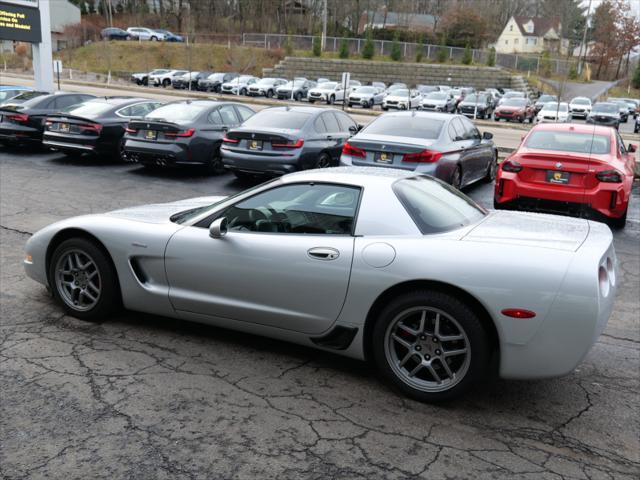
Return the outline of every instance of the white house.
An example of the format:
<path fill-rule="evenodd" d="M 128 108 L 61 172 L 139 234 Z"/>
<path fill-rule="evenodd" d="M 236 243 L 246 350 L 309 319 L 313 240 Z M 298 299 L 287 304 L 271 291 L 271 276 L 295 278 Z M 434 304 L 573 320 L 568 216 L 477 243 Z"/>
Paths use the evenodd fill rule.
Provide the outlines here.
<path fill-rule="evenodd" d="M 568 54 L 569 40 L 561 37 L 562 25 L 559 17 L 538 17 L 512 16 L 507 23 L 495 44 L 496 51 L 499 53 L 528 53 L 537 54 L 547 51 L 563 55 Z"/>

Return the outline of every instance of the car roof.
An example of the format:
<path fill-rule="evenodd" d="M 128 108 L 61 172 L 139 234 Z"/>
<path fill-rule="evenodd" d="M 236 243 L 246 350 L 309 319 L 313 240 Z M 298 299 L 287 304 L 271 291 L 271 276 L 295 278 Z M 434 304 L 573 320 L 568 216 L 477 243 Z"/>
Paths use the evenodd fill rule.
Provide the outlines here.
<path fill-rule="evenodd" d="M 333 108 L 314 107 L 308 106 L 275 106 L 277 107 L 272 107 L 261 110 L 262 111 L 276 111 L 274 110 L 283 111 L 287 111 L 304 113 L 315 114 L 321 113 L 325 111 L 337 111 L 337 109 Z"/>
<path fill-rule="evenodd" d="M 116 106 L 129 103 L 135 103 L 147 101 L 153 101 L 150 99 L 141 97 L 121 96 L 114 96 L 112 97 L 98 97 L 91 99 L 87 100 L 87 102 L 98 103 L 104 103 Z"/>
<path fill-rule="evenodd" d="M 572 132 L 579 133 L 585 133 L 597 135 L 611 135 L 613 131 L 613 127 L 598 125 L 575 123 L 566 124 L 558 123 L 541 123 L 534 126 L 531 131 L 536 131 L 540 130 L 549 131 Z"/>
<path fill-rule="evenodd" d="M 416 172 L 398 169 L 369 167 L 357 167 L 349 166 L 310 170 L 306 170 L 289 174 L 282 177 L 282 183 L 293 183 L 309 181 L 339 183 L 363 186 L 378 184 L 391 184 L 400 179 L 419 176 Z"/>
<path fill-rule="evenodd" d="M 0 85 L 0 91 L 13 90 L 18 90 L 31 91 L 32 89 L 33 88 L 22 86 L 4 85 Z"/>
<path fill-rule="evenodd" d="M 453 118 L 459 117 L 461 115 L 453 115 L 449 113 L 430 112 L 424 111 L 402 111 L 398 112 L 392 112 L 386 113 L 377 118 L 386 117 L 409 117 L 430 118 L 440 120 L 447 121 Z"/>

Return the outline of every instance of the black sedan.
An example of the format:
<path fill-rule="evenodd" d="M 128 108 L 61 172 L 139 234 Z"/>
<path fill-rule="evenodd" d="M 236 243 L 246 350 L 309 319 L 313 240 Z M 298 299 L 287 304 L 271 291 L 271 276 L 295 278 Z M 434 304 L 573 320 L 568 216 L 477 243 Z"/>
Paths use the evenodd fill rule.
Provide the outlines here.
<path fill-rule="evenodd" d="M 459 189 L 480 180 L 493 181 L 496 173 L 498 152 L 492 140 L 492 133 L 486 132 L 482 135 L 471 121 L 464 116 L 430 112 L 399 112 L 380 115 L 362 131 L 350 139 L 343 149 L 340 164 L 346 166 L 367 166 L 410 170 L 436 177 Z"/>
<path fill-rule="evenodd" d="M 173 88 L 179 89 L 183 89 L 198 90 L 198 84 L 201 79 L 205 79 L 214 73 L 210 71 L 202 71 L 200 72 L 191 72 L 191 77 L 189 82 L 189 75 L 184 75 L 180 77 L 177 77 L 172 80 L 172 84 Z"/>
<path fill-rule="evenodd" d="M 294 171 L 312 168 L 323 168 L 337 165 L 343 145 L 353 135 L 358 131 L 358 125 L 345 113 L 339 110 L 314 107 L 292 107 L 288 106 L 264 109 L 248 120 L 241 127 L 228 131 L 221 150 L 224 167 L 241 177 L 257 174 L 279 175 Z"/>
<path fill-rule="evenodd" d="M 169 103 L 155 110 L 142 119 L 130 121 L 125 136 L 124 153 L 126 160 L 140 163 L 146 167 L 204 165 L 209 173 L 218 174 L 224 171 L 220 154 L 220 147 L 224 136 L 228 129 L 237 126 L 254 115 L 254 111 L 242 104 L 207 100 L 186 100 Z"/>
<path fill-rule="evenodd" d="M 110 27 L 102 30 L 101 35 L 102 38 L 108 40 L 131 40 L 132 38 L 130 34 L 126 31 L 122 29 L 114 27 Z"/>
<path fill-rule="evenodd" d="M 620 109 L 618 105 L 614 103 L 604 102 L 598 102 L 593 105 L 591 112 L 587 115 L 586 123 L 593 124 L 611 126 L 618 129 L 620 124 Z"/>
<path fill-rule="evenodd" d="M 462 114 L 468 117 L 474 118 L 473 117 L 482 119 L 491 118 L 493 107 L 492 101 L 489 95 L 473 93 L 466 96 L 458 105 L 458 113 Z"/>
<path fill-rule="evenodd" d="M 121 97 L 102 97 L 89 100 L 59 113 L 47 117 L 42 144 L 63 152 L 68 155 L 75 155 L 85 153 L 92 153 L 111 156 L 117 159 L 124 159 L 122 153 L 125 129 L 130 119 L 138 117 L 143 117 L 160 106 L 163 102 L 141 98 Z"/>
<path fill-rule="evenodd" d="M 199 80 L 197 89 L 203 91 L 220 92 L 222 84 L 230 81 L 238 77 L 238 73 L 214 73 L 206 77 Z"/>
<path fill-rule="evenodd" d="M 35 143 L 40 144 L 45 126 L 46 117 L 73 105 L 78 104 L 95 97 L 93 95 L 77 93 L 57 92 L 52 94 L 34 91 L 21 94 L 14 98 L 9 102 L 0 106 L 0 143 L 15 144 Z"/>
<path fill-rule="evenodd" d="M 308 80 L 304 78 L 299 78 L 282 85 L 276 89 L 277 98 L 281 100 L 292 99 L 296 101 L 301 101 L 303 98 L 307 98 L 309 90 L 316 86 L 316 82 Z"/>

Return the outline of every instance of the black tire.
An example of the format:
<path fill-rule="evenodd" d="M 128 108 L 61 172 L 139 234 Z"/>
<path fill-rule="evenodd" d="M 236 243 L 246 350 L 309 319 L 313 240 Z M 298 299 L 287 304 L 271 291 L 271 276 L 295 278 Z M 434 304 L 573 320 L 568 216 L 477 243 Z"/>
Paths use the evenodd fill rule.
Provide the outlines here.
<path fill-rule="evenodd" d="M 495 117 L 494 116 L 494 121 L 498 122 L 501 120 L 499 118 Z"/>
<path fill-rule="evenodd" d="M 121 307 L 120 291 L 116 272 L 108 255 L 92 241 L 81 237 L 76 237 L 63 241 L 53 252 L 48 268 L 48 280 L 55 299 L 60 302 L 67 313 L 79 319 L 90 321 L 98 321 L 108 318 Z M 99 273 L 100 291 L 94 306 L 87 310 L 79 310 L 70 304 L 65 294 L 61 292 L 56 279 L 57 275 L 56 269 L 59 261 L 63 256 L 74 251 L 82 252 L 92 259 Z"/>
<path fill-rule="evenodd" d="M 150 41 L 159 41 L 157 40 L 159 39 L 154 36 L 153 35 L 150 39 Z"/>
<path fill-rule="evenodd" d="M 507 209 L 505 205 L 497 202 L 494 196 L 493 203 L 493 208 L 496 210 L 505 210 Z"/>
<path fill-rule="evenodd" d="M 494 154 L 491 161 L 490 162 L 487 167 L 487 171 L 485 176 L 483 179 L 484 182 L 489 183 L 493 183 L 496 177 L 497 167 L 497 152 L 494 152 Z"/>
<path fill-rule="evenodd" d="M 387 381 L 407 395 L 419 401 L 428 402 L 438 402 L 454 399 L 487 379 L 490 368 L 491 349 L 488 335 L 479 317 L 470 306 L 454 297 L 443 292 L 428 290 L 414 290 L 397 297 L 389 302 L 376 319 L 372 336 L 372 348 L 373 356 L 379 371 Z M 442 324 L 450 317 L 456 321 L 458 329 L 467 337 L 464 341 L 468 352 L 465 369 L 460 368 L 461 376 L 457 378 L 451 377 L 452 385 L 440 391 L 429 391 L 409 384 L 407 379 L 393 369 L 403 370 L 401 366 L 391 366 L 386 344 L 388 330 L 393 327 L 395 319 L 405 312 L 421 307 L 433 309 L 444 314 Z M 426 347 L 413 354 L 418 358 L 427 360 Z M 436 363 L 436 353 L 430 364 L 437 368 L 440 364 L 440 373 L 444 372 L 440 363 Z M 450 367 L 454 368 L 454 359 L 444 360 L 441 356 L 438 362 L 446 361 Z M 430 335 L 432 338 L 441 336 L 441 330 Z M 416 335 L 414 345 L 421 342 Z"/>
<path fill-rule="evenodd" d="M 114 160 L 122 162 L 127 162 L 128 160 L 127 159 L 126 152 L 124 148 L 126 142 L 126 138 L 122 138 L 118 143 L 117 150 L 114 152 L 113 157 Z"/>
<path fill-rule="evenodd" d="M 225 170 L 224 166 L 220 152 L 219 146 L 216 146 L 210 156 L 207 160 L 205 167 L 206 173 L 210 175 L 219 175 L 224 174 Z"/>
<path fill-rule="evenodd" d="M 383 111 L 387 111 L 390 109 L 387 107 L 381 107 Z"/>
<path fill-rule="evenodd" d="M 372 109 L 374 106 L 374 100 L 372 99 L 369 101 L 368 108 Z"/>
<path fill-rule="evenodd" d="M 302 98 L 302 94 L 299 92 L 294 95 L 294 100 L 298 102 L 300 102 Z"/>
<path fill-rule="evenodd" d="M 609 226 L 614 229 L 622 229 L 624 228 L 626 224 L 627 218 L 628 206 L 624 213 L 620 218 L 610 218 L 608 221 Z"/>
<path fill-rule="evenodd" d="M 240 95 L 246 96 L 247 92 L 248 91 L 244 88 L 242 88 L 240 92 Z"/>
<path fill-rule="evenodd" d="M 462 171 L 460 166 L 458 164 L 452 174 L 450 183 L 451 185 L 452 186 L 458 190 L 460 190 L 462 185 Z"/>
<path fill-rule="evenodd" d="M 335 101 L 335 99 L 334 95 L 331 95 L 327 100 L 327 105 L 333 105 Z"/>
<path fill-rule="evenodd" d="M 162 85 L 164 89 L 165 88 L 171 85 L 171 81 L 169 79 L 165 79 L 162 81 Z"/>
<path fill-rule="evenodd" d="M 308 100 L 310 104 L 314 104 L 315 102 L 315 100 L 311 99 Z"/>
<path fill-rule="evenodd" d="M 266 93 L 266 97 L 268 98 L 272 98 L 274 94 L 272 90 L 268 90 Z"/>
<path fill-rule="evenodd" d="M 334 166 L 333 163 L 334 163 L 331 157 L 327 153 L 323 152 L 317 158 L 312 168 L 318 169 L 323 168 L 328 168 Z"/>

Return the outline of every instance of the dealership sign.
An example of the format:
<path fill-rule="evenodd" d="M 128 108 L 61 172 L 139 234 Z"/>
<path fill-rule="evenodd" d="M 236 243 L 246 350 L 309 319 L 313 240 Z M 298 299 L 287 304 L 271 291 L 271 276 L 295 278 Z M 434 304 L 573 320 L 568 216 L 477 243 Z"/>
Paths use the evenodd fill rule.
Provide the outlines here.
<path fill-rule="evenodd" d="M 40 14 L 37 8 L 24 6 L 0 1 L 0 40 L 11 40 L 38 43 L 42 42 L 41 31 Z"/>

